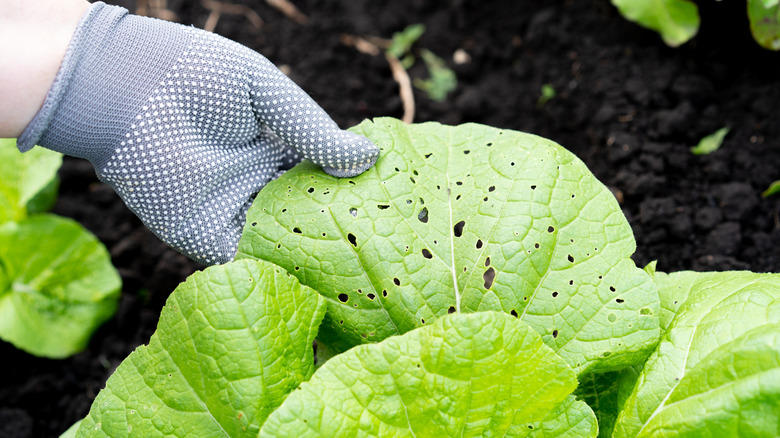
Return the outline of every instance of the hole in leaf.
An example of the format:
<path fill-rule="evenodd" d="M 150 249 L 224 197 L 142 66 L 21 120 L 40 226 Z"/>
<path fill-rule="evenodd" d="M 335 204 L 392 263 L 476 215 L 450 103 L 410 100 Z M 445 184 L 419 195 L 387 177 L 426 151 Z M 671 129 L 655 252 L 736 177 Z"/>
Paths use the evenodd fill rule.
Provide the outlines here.
<path fill-rule="evenodd" d="M 427 207 L 423 207 L 423 208 L 418 215 L 418 220 L 422 222 L 423 223 L 427 223 L 428 221 L 428 211 Z"/>
<path fill-rule="evenodd" d="M 616 288 L 614 286 L 610 286 L 609 289 L 612 292 L 616 292 Z"/>
<path fill-rule="evenodd" d="M 547 228 L 548 233 L 553 233 L 555 230 L 556 229 L 552 226 L 548 226 L 548 230 Z"/>
<path fill-rule="evenodd" d="M 456 197 L 456 201 L 460 200 L 461 196 L 462 195 L 457 195 Z"/>
<path fill-rule="evenodd" d="M 407 199 L 406 202 L 408 205 L 412 204 L 413 201 L 411 199 Z"/>
<path fill-rule="evenodd" d="M 300 269 L 300 267 L 299 266 L 295 266 L 294 269 L 295 271 L 299 271 Z"/>
<path fill-rule="evenodd" d="M 448 314 L 451 314 L 456 312 L 456 308 L 454 306 L 450 306 L 448 309 Z"/>
<path fill-rule="evenodd" d="M 532 185 L 529 187 L 533 190 L 534 190 L 538 187 L 536 185 Z"/>
<path fill-rule="evenodd" d="M 491 192 L 495 191 L 495 186 L 490 186 L 488 190 L 490 191 L 488 192 Z"/>
<path fill-rule="evenodd" d="M 491 147 L 493 144 L 494 143 L 490 142 L 486 144 L 487 147 Z"/>
<path fill-rule="evenodd" d="M 513 308 L 510 312 L 510 314 L 516 318 L 518 318 L 518 314 L 516 310 L 514 309 Z"/>
<path fill-rule="evenodd" d="M 456 185 L 461 186 L 463 184 L 462 181 L 456 181 Z"/>
<path fill-rule="evenodd" d="M 481 249 L 483 246 L 483 241 L 480 239 L 478 239 L 476 243 L 476 247 L 477 249 Z"/>
<path fill-rule="evenodd" d="M 574 284 L 574 280 L 570 280 L 569 283 L 569 285 L 573 285 Z"/>
<path fill-rule="evenodd" d="M 281 243 L 277 244 L 277 249 L 280 249 L 281 248 L 281 244 L 279 244 Z"/>
<path fill-rule="evenodd" d="M 358 294 L 362 294 L 362 289 L 358 289 L 357 292 Z"/>
<path fill-rule="evenodd" d="M 298 234 L 302 234 L 302 232 L 300 228 L 296 227 L 294 227 L 293 230 L 294 233 Z"/>
<path fill-rule="evenodd" d="M 355 247 L 357 246 L 356 237 L 356 236 L 351 233 L 348 233 L 347 237 L 350 244 L 351 244 Z"/>
<path fill-rule="evenodd" d="M 349 209 L 349 213 L 354 217 L 357 217 L 357 209 L 353 207 Z"/>
<path fill-rule="evenodd" d="M 391 206 L 387 204 L 380 204 L 376 206 L 378 209 L 383 210 L 387 209 Z"/>
<path fill-rule="evenodd" d="M 414 184 L 416 184 L 416 182 L 414 178 L 412 177 L 410 177 L 411 182 Z"/>
<path fill-rule="evenodd" d="M 491 261 L 489 256 L 485 260 L 485 265 L 486 267 L 490 266 Z"/>
<path fill-rule="evenodd" d="M 424 248 L 423 250 L 422 248 L 422 255 L 427 259 L 432 259 L 432 254 L 429 250 Z"/>
<path fill-rule="evenodd" d="M 257 222 L 252 222 L 251 225 L 253 227 L 257 225 Z"/>
<path fill-rule="evenodd" d="M 515 166 L 515 162 L 510 162 L 510 166 Z"/>
<path fill-rule="evenodd" d="M 465 221 L 460 221 L 454 225 L 453 230 L 455 237 L 461 237 L 463 232 L 463 229 L 465 225 Z"/>
<path fill-rule="evenodd" d="M 556 291 L 552 293 L 552 297 L 554 297 L 554 298 L 558 296 L 560 294 Z"/>
<path fill-rule="evenodd" d="M 375 295 L 372 293 L 368 293 L 367 296 L 368 299 L 373 300 L 375 299 Z"/>
<path fill-rule="evenodd" d="M 400 280 L 398 278 L 394 278 L 393 281 L 396 286 L 400 286 Z"/>
<path fill-rule="evenodd" d="M 429 153 L 424 156 L 426 159 L 431 157 L 433 154 L 434 153 Z"/>
<path fill-rule="evenodd" d="M 647 308 L 644 308 L 640 309 L 640 315 L 652 315 L 652 310 Z"/>
<path fill-rule="evenodd" d="M 495 279 L 496 274 L 495 270 L 491 267 L 483 274 L 484 284 L 484 288 L 489 290 L 492 286 Z"/>
<path fill-rule="evenodd" d="M 487 202 L 489 198 L 487 196 L 483 198 L 483 202 Z"/>
<path fill-rule="evenodd" d="M 567 257 L 568 261 L 572 263 L 576 262 L 575 261 L 574 257 L 570 254 Z"/>
<path fill-rule="evenodd" d="M 534 244 L 534 246 L 537 250 L 538 249 L 540 248 L 540 242 L 539 244 L 538 242 Z"/>
<path fill-rule="evenodd" d="M 388 294 L 386 290 L 383 290 L 382 293 L 383 297 L 387 297 Z"/>
<path fill-rule="evenodd" d="M 343 293 L 342 293 L 338 295 L 338 299 L 343 303 L 345 303 L 347 302 L 349 298 L 347 294 Z"/>
<path fill-rule="evenodd" d="M 340 319 L 339 324 L 343 325 L 344 321 L 342 319 L 341 321 Z"/>
<path fill-rule="evenodd" d="M 466 155 L 468 155 L 470 152 L 470 150 L 465 150 L 462 152 Z"/>
<path fill-rule="evenodd" d="M 553 330 L 552 334 L 553 338 L 557 338 L 558 334 L 558 330 L 556 329 L 557 330 Z"/>
<path fill-rule="evenodd" d="M 625 302 L 625 301 L 626 300 L 619 298 L 615 300 L 616 302 L 617 303 L 621 304 Z"/>
<path fill-rule="evenodd" d="M 424 324 L 425 324 L 425 320 L 421 318 L 421 323 Z"/>
<path fill-rule="evenodd" d="M 311 187 L 306 191 L 309 193 L 313 193 L 315 189 L 312 187 Z"/>
<path fill-rule="evenodd" d="M 416 176 L 419 176 L 419 174 L 417 170 L 413 170 L 413 174 Z"/>

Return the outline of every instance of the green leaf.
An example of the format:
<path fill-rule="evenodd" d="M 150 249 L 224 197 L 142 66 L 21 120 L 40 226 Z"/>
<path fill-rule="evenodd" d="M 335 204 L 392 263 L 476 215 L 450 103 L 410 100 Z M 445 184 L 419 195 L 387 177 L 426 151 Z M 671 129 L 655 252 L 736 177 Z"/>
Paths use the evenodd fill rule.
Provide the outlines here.
<path fill-rule="evenodd" d="M 719 149 L 729 131 L 729 127 L 724 127 L 709 135 L 701 139 L 699 143 L 695 146 L 690 148 L 691 153 L 695 155 L 704 155 L 709 154 Z"/>
<path fill-rule="evenodd" d="M 62 155 L 40 147 L 36 147 L 24 154 L 18 151 L 15 139 L 0 139 L 0 223 L 21 220 L 27 216 L 28 203 L 32 203 L 32 212 L 39 212 L 51 206 L 56 198 L 57 180 L 57 172 L 62 162 Z"/>
<path fill-rule="evenodd" d="M 742 436 L 747 437 L 776 436 L 779 429 L 778 402 L 780 394 L 780 275 L 742 272 L 703 273 L 680 272 L 671 274 L 656 273 L 663 308 L 675 312 L 656 351 L 646 362 L 637 384 L 616 421 L 614 437 L 657 436 L 674 432 L 675 436 Z"/>
<path fill-rule="evenodd" d="M 574 396 L 570 395 L 541 421 L 528 424 L 515 425 L 506 436 L 536 438 L 585 438 L 598 436 L 599 426 L 593 411 L 585 402 L 577 400 Z"/>
<path fill-rule="evenodd" d="M 408 26 L 402 31 L 394 33 L 392 37 L 391 43 L 387 50 L 388 53 L 400 59 L 410 52 L 413 45 L 422 35 L 425 31 L 425 26 L 421 24 L 413 24 Z M 409 68 L 410 66 L 405 66 L 405 68 Z"/>
<path fill-rule="evenodd" d="M 748 0 L 748 14 L 752 33 L 755 40 L 764 48 L 777 51 L 780 50 L 780 3 L 776 0 Z"/>
<path fill-rule="evenodd" d="M 613 4 L 625 18 L 651 30 L 658 32 L 666 44 L 672 47 L 676 47 L 688 41 L 697 33 L 700 23 L 697 5 L 693 2 L 688 0 L 611 0 Z"/>
<path fill-rule="evenodd" d="M 410 125 L 385 117 L 353 128 L 379 145 L 382 151 L 376 166 L 356 178 L 340 179 L 328 176 L 311 163 L 302 163 L 262 189 L 249 213 L 237 256 L 273 261 L 328 298 L 328 312 L 319 338 L 336 350 L 406 332 L 449 313 L 497 310 L 516 315 L 541 334 L 545 342 L 581 373 L 594 369 L 618 369 L 642 361 L 657 343 L 659 302 L 656 287 L 649 275 L 635 266 L 630 256 L 636 248 L 631 229 L 611 192 L 594 177 L 579 159 L 553 142 L 533 135 L 474 124 L 451 127 L 433 123 Z"/>
<path fill-rule="evenodd" d="M 424 80 L 416 77 L 413 84 L 418 88 L 426 92 L 431 99 L 438 102 L 446 100 L 448 94 L 457 87 L 457 81 L 455 73 L 451 70 L 443 60 L 427 49 L 422 49 L 421 54 L 431 77 Z"/>
<path fill-rule="evenodd" d="M 537 107 L 540 108 L 544 106 L 547 102 L 555 97 L 557 93 L 555 89 L 552 84 L 543 84 L 541 87 L 540 96 L 537 102 Z"/>
<path fill-rule="evenodd" d="M 245 260 L 205 269 L 192 275 L 174 291 L 163 309 L 157 329 L 148 346 L 141 346 L 122 362 L 95 400 L 77 436 L 169 436 L 254 437 L 267 417 L 301 381 L 308 379 L 313 371 L 313 341 L 324 312 L 324 299 L 278 267 L 268 263 Z"/>
<path fill-rule="evenodd" d="M 580 379 L 580 384 L 574 394 L 589 405 L 598 420 L 598 436 L 605 438 L 611 437 L 615 421 L 623 405 L 633 389 L 637 381 L 641 366 L 632 366 L 619 371 L 615 371 L 596 375 L 592 374 Z"/>
<path fill-rule="evenodd" d="M 59 438 L 75 438 L 78 430 L 83 420 L 79 420 L 70 427 L 62 434 L 61 434 Z"/>
<path fill-rule="evenodd" d="M 772 182 L 768 188 L 763 192 L 762 193 L 762 197 L 766 198 L 767 197 L 775 194 L 780 193 L 780 180 L 779 180 Z"/>
<path fill-rule="evenodd" d="M 534 330 L 510 316 L 495 312 L 482 312 L 468 315 L 451 315 L 423 328 L 374 344 L 360 346 L 331 359 L 316 372 L 311 380 L 300 385 L 268 419 L 261 429 L 260 437 L 406 436 L 413 437 L 460 436 L 504 436 L 513 423 L 525 424 L 541 420 L 565 399 L 576 386 L 575 374 L 565 361 L 544 345 Z"/>
<path fill-rule="evenodd" d="M 0 226 L 0 338 L 32 354 L 54 358 L 63 358 L 83 350 L 94 330 L 114 314 L 121 286 L 121 279 L 113 267 L 107 250 L 94 236 L 77 223 L 69 219 L 43 213 L 18 222 L 8 222 Z"/>

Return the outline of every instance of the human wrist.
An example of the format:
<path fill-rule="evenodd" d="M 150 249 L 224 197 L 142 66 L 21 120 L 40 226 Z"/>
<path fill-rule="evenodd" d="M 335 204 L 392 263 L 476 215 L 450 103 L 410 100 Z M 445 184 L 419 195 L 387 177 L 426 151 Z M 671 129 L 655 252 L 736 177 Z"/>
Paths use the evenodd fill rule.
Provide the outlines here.
<path fill-rule="evenodd" d="M 40 109 L 55 78 L 72 36 L 81 18 L 89 7 L 87 0 L 41 0 L 34 2 L 26 0 L 5 0 L 0 13 L 0 59 L 4 59 L 0 66 L 0 95 L 4 97 L 0 107 L 0 137 L 18 137 Z"/>

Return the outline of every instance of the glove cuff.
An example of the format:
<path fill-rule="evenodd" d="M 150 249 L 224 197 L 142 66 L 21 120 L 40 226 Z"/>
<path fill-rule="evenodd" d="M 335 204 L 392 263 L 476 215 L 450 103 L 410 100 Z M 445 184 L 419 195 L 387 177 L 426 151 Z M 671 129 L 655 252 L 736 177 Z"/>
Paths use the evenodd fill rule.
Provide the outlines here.
<path fill-rule="evenodd" d="M 90 6 L 80 21 L 69 44 L 63 61 L 42 107 L 19 138 L 17 144 L 20 151 L 25 152 L 36 144 L 68 155 L 87 159 L 97 168 L 102 166 L 129 130 L 129 125 L 141 110 L 149 96 L 143 93 L 154 88 L 162 79 L 166 66 L 176 62 L 176 56 L 186 45 L 186 35 L 173 22 L 160 26 L 161 20 L 150 20 L 132 15 L 124 8 L 97 2 Z M 127 65 L 129 59 L 146 59 L 142 65 Z M 157 48 L 153 51 L 148 50 L 153 41 Z"/>

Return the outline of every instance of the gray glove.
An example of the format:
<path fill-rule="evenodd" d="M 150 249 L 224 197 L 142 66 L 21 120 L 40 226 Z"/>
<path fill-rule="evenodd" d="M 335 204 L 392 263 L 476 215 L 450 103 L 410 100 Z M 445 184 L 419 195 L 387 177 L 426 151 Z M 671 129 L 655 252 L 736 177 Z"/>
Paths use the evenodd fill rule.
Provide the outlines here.
<path fill-rule="evenodd" d="M 207 264 L 222 263 L 233 259 L 248 209 L 256 193 L 274 177 L 300 160 L 299 154 L 319 165 L 329 174 L 340 177 L 356 176 L 372 166 L 377 158 L 378 148 L 364 137 L 342 130 L 313 100 L 263 56 L 239 44 L 200 29 L 129 14 L 126 9 L 95 2 L 82 18 L 43 106 L 17 142 L 23 152 L 37 145 L 91 161 L 99 178 L 113 187 L 127 205 L 157 237 L 192 259 Z"/>

